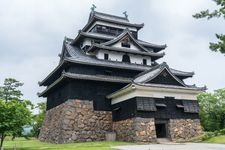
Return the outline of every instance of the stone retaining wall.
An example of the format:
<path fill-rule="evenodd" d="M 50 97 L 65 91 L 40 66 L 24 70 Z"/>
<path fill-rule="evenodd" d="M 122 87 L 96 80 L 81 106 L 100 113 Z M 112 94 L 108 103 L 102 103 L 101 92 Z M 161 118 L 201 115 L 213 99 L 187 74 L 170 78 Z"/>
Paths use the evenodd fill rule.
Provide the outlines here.
<path fill-rule="evenodd" d="M 58 143 L 67 143 L 77 141 L 97 141 L 105 139 L 105 132 L 112 132 L 112 116 L 111 112 L 105 111 L 93 111 L 93 105 L 91 101 L 75 100 L 69 100 L 64 103 L 52 109 L 48 110 L 42 127 L 40 132 L 39 139 L 43 141 Z"/>
<path fill-rule="evenodd" d="M 42 141 L 57 143 L 67 143 L 77 141 L 96 141 L 105 140 L 105 133 L 115 131 L 117 140 L 124 141 L 149 142 L 156 142 L 155 119 L 153 118 L 142 118 L 138 117 L 124 120 L 120 121 L 112 122 L 112 113 L 108 111 L 94 111 L 92 101 L 76 100 L 67 100 L 66 102 L 58 106 L 47 111 L 45 119 L 38 138 Z M 183 141 L 188 140 L 193 137 L 201 134 L 202 130 L 199 119 L 170 119 L 168 122 L 168 136 L 174 141 Z"/>
<path fill-rule="evenodd" d="M 170 138 L 174 141 L 186 141 L 192 138 L 201 134 L 202 134 L 202 128 L 199 119 L 170 119 L 168 129 L 169 127 L 169 132 Z"/>
<path fill-rule="evenodd" d="M 128 119 L 120 121 L 114 122 L 113 123 L 113 131 L 116 132 L 117 138 L 117 140 L 123 141 L 127 141 L 146 142 L 154 142 L 156 141 L 156 137 L 154 119 L 152 118 L 141 118 L 137 117 L 137 118 Z"/>

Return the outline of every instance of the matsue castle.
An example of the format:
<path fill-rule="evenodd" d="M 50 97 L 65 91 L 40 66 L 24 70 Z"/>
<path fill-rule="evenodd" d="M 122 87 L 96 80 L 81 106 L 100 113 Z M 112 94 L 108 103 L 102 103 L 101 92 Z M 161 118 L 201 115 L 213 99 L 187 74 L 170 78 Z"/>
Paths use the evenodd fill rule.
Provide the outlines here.
<path fill-rule="evenodd" d="M 79 32 L 75 38 L 69 38 L 65 37 L 62 46 L 59 63 L 57 66 L 46 78 L 39 82 L 39 86 L 47 86 L 38 96 L 47 98 L 47 112 L 39 137 L 40 141 L 45 141 L 59 143 L 67 143 L 77 141 L 92 141 L 105 140 L 106 135 L 113 132 L 117 140 L 123 141 L 154 142 L 159 138 L 167 138 L 173 141 L 187 140 L 202 133 L 199 117 L 199 108 L 196 96 L 200 93 L 206 90 L 206 87 L 198 87 L 194 85 L 187 85 L 184 80 L 192 77 L 195 73 L 176 70 L 169 67 L 167 63 L 158 63 L 157 61 L 164 58 L 166 45 L 159 45 L 139 39 L 138 32 L 144 27 L 143 23 L 139 24 L 130 22 L 125 11 L 122 17 L 95 11 L 94 8 L 90 13 L 87 23 Z"/>

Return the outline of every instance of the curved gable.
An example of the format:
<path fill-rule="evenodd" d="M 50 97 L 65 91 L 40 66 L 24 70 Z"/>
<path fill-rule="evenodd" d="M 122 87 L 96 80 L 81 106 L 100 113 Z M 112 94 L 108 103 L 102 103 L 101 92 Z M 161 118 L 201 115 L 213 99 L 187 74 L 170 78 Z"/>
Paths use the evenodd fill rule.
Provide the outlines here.
<path fill-rule="evenodd" d="M 141 75 L 136 77 L 134 80 L 134 82 L 139 83 L 144 83 L 148 84 L 150 83 L 159 84 L 174 85 L 178 86 L 182 86 L 186 87 L 186 86 L 183 81 L 176 77 L 170 70 L 167 64 L 166 63 L 162 63 L 162 64 L 155 67 L 146 72 L 141 74 Z"/>
<path fill-rule="evenodd" d="M 144 83 L 149 83 L 160 84 L 173 85 L 180 86 L 184 86 L 183 82 L 182 84 L 181 82 L 183 81 L 179 81 L 175 78 L 165 69 L 163 71 L 154 78 Z"/>
<path fill-rule="evenodd" d="M 125 40 L 127 40 L 131 43 L 130 44 L 134 45 L 135 49 L 139 49 L 137 50 L 144 52 L 149 52 L 149 51 L 137 42 L 137 41 L 132 35 L 129 31 L 128 29 L 126 30 L 121 34 L 117 37 L 112 40 L 111 40 L 107 42 L 101 44 L 107 46 L 112 46 L 121 45 L 121 42 Z"/>

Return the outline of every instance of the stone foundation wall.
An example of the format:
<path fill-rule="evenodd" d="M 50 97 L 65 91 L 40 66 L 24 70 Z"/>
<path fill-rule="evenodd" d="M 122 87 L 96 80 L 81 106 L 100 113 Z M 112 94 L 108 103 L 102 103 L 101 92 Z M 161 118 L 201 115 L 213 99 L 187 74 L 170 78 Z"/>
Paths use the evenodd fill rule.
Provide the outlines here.
<path fill-rule="evenodd" d="M 93 111 L 93 105 L 91 101 L 75 100 L 69 100 L 64 103 L 48 111 L 47 112 L 43 125 L 40 132 L 39 139 L 43 141 L 58 143 L 67 143 L 77 141 L 97 141 L 105 139 L 105 132 L 112 132 L 112 116 L 111 112 L 105 111 Z"/>
<path fill-rule="evenodd" d="M 170 119 L 168 127 L 169 128 L 169 132 L 170 138 L 174 141 L 186 141 L 192 138 L 201 134 L 202 132 L 202 128 L 199 119 Z"/>
<path fill-rule="evenodd" d="M 57 143 L 67 143 L 77 141 L 96 141 L 105 140 L 105 133 L 115 131 L 117 140 L 124 141 L 149 142 L 156 142 L 155 119 L 153 118 L 142 118 L 138 117 L 115 122 L 112 122 L 112 113 L 108 111 L 94 111 L 92 101 L 76 100 L 67 100 L 66 102 L 52 109 L 48 110 L 42 127 L 38 138 L 42 141 Z M 193 137 L 201 134 L 202 130 L 199 119 L 170 119 L 168 122 L 168 137 L 175 141 L 184 141 L 188 140 Z"/>
<path fill-rule="evenodd" d="M 154 142 L 156 141 L 156 137 L 154 119 L 152 118 L 141 118 L 137 117 L 137 118 L 128 119 L 120 121 L 114 122 L 113 123 L 113 131 L 116 132 L 117 138 L 117 140 L 124 141 L 128 141 L 147 142 Z"/>

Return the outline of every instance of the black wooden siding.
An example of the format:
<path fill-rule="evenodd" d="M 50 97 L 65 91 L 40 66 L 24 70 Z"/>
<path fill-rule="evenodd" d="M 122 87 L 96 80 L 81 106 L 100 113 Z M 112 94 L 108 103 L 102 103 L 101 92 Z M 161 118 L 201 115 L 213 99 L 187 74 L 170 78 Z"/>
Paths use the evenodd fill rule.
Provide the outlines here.
<path fill-rule="evenodd" d="M 180 84 L 182 83 L 180 83 L 171 76 L 168 71 L 165 70 L 163 71 L 156 77 L 152 80 L 146 83 L 164 84 L 169 85 L 183 86 Z"/>
<path fill-rule="evenodd" d="M 127 84 L 119 83 L 101 82 L 95 81 L 83 80 L 67 79 L 62 82 L 49 93 L 47 99 L 47 110 L 48 110 L 57 106 L 69 99 L 73 99 L 88 100 L 93 101 L 95 111 L 96 110 L 111 110 L 111 101 L 106 99 L 106 95 L 107 95 L 125 86 Z"/>
<path fill-rule="evenodd" d="M 93 66 L 83 65 L 75 64 L 73 65 L 68 68 L 68 72 L 76 73 L 80 74 L 95 75 L 108 75 L 112 76 L 127 77 L 132 78 L 137 75 L 137 74 L 141 72 L 139 71 L 130 70 L 114 68 L 107 67 Z"/>
<path fill-rule="evenodd" d="M 152 118 L 159 119 L 180 119 L 178 118 L 189 119 L 187 118 L 194 119 L 199 118 L 198 113 L 185 113 L 183 108 L 177 108 L 176 106 L 177 104 L 182 105 L 182 100 L 173 99 L 169 98 L 159 99 L 161 98 L 153 98 L 155 101 L 155 103 L 165 104 L 168 106 L 166 107 L 157 107 L 157 110 L 155 111 L 138 111 L 136 105 L 137 107 L 136 100 L 140 97 L 137 97 L 112 105 L 112 109 L 120 108 L 114 111 L 113 112 L 113 120 L 116 121 L 122 120 L 134 117 Z M 193 101 L 193 103 L 197 103 L 197 101 Z"/>

